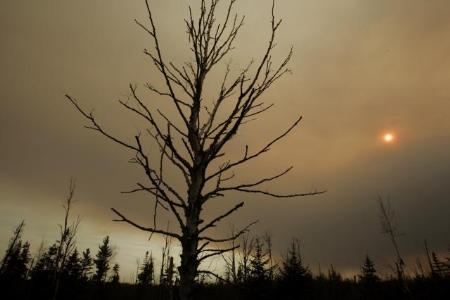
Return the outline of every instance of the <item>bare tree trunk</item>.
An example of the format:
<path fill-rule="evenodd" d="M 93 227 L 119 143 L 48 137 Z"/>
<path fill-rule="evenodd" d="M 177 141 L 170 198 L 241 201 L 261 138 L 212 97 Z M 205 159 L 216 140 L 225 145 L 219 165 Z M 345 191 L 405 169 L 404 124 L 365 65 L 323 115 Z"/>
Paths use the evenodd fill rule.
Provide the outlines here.
<path fill-rule="evenodd" d="M 193 299 L 193 290 L 195 283 L 195 279 L 197 275 L 198 262 L 197 259 L 197 241 L 195 237 L 191 237 L 182 242 L 181 264 L 178 269 L 180 277 L 180 298 L 183 300 Z"/>
<path fill-rule="evenodd" d="M 70 179 L 69 191 L 64 208 L 65 212 L 63 225 L 59 225 L 60 229 L 60 235 L 59 246 L 57 252 L 56 258 L 54 264 L 53 287 L 53 294 L 52 299 L 56 300 L 60 286 L 61 276 L 62 269 L 64 268 L 67 257 L 71 254 L 74 249 L 75 245 L 75 239 L 78 227 L 80 221 L 78 217 L 74 223 L 69 224 L 69 220 L 71 207 L 75 190 L 75 183 L 74 179 Z"/>
<path fill-rule="evenodd" d="M 201 198 L 200 193 L 204 183 L 204 172 L 201 166 L 192 172 L 192 184 L 188 192 L 189 196 L 188 201 L 189 205 L 186 211 L 186 222 L 185 231 L 181 240 L 182 247 L 181 264 L 178 269 L 180 277 L 180 297 L 182 300 L 193 299 L 193 289 L 195 285 L 195 279 L 197 275 L 197 271 L 199 264 L 198 257 L 199 227 L 199 220 L 201 205 Z"/>
<path fill-rule="evenodd" d="M 323 193 L 317 191 L 287 194 L 274 193 L 261 188 L 262 185 L 278 179 L 291 171 L 292 167 L 271 176 L 262 177 L 255 181 L 240 184 L 229 180 L 234 177 L 234 169 L 261 156 L 298 126 L 302 118 L 298 117 L 288 128 L 259 148 L 251 149 L 246 144 L 242 157 L 236 160 L 226 157 L 223 149 L 233 138 L 242 126 L 269 110 L 273 105 L 265 102 L 259 97 L 281 77 L 290 71 L 287 66 L 292 56 L 292 48 L 279 63 L 274 63 L 272 53 L 275 46 L 275 37 L 282 20 L 275 18 L 275 0 L 272 4 L 268 43 L 258 61 L 253 60 L 236 74 L 232 76 L 230 64 L 227 64 L 218 94 L 212 97 L 203 93 L 208 74 L 234 49 L 234 42 L 245 19 L 233 11 L 237 0 L 229 0 L 220 23 L 215 16 L 219 0 L 199 0 L 199 10 L 194 11 L 189 6 L 189 15 L 185 20 L 191 54 L 187 62 L 178 66 L 165 58 L 149 0 L 145 0 L 149 24 L 137 23 L 152 39 L 154 48 L 144 50 L 163 79 L 164 87 L 158 88 L 147 82 L 146 87 L 156 95 L 168 98 L 176 110 L 176 117 L 167 115 L 162 110 L 153 107 L 137 93 L 137 87 L 130 83 L 130 99 L 132 103 L 119 101 L 122 106 L 147 122 L 144 131 L 151 136 L 161 154 L 159 164 L 149 157 L 149 149 L 140 133 L 135 135 L 132 143 L 112 134 L 99 123 L 92 113 L 82 108 L 75 99 L 68 95 L 66 97 L 89 123 L 88 127 L 135 154 L 131 162 L 143 168 L 148 184 L 137 183 L 137 187 L 128 193 L 144 191 L 155 197 L 153 227 L 143 226 L 126 217 L 116 209 L 111 209 L 119 218 L 114 221 L 127 223 L 141 230 L 165 235 L 178 240 L 182 245 L 181 263 L 178 268 L 180 277 L 179 294 L 182 300 L 193 299 L 196 276 L 201 273 L 220 277 L 209 270 L 198 270 L 203 260 L 237 249 L 239 245 L 226 248 L 219 246 L 241 237 L 255 221 L 226 238 L 214 238 L 205 233 L 244 205 L 240 202 L 227 211 L 204 224 L 201 215 L 203 205 L 211 199 L 223 197 L 231 191 L 282 198 L 298 197 Z M 156 210 L 159 205 L 171 213 L 179 225 L 174 231 L 159 229 L 156 223 Z M 183 175 L 187 187 L 181 192 L 163 176 L 163 159 Z M 212 161 L 219 162 L 220 167 L 213 166 Z M 155 119 L 156 111 L 160 117 Z"/>
<path fill-rule="evenodd" d="M 393 245 L 396 256 L 396 260 L 395 264 L 396 268 L 397 276 L 400 281 L 403 281 L 404 277 L 404 262 L 400 253 L 396 238 L 401 235 L 400 234 L 395 223 L 395 212 L 391 209 L 389 198 L 384 204 L 384 202 L 380 195 L 377 200 L 379 205 L 380 213 L 380 219 L 383 233 L 388 234 L 390 238 Z"/>

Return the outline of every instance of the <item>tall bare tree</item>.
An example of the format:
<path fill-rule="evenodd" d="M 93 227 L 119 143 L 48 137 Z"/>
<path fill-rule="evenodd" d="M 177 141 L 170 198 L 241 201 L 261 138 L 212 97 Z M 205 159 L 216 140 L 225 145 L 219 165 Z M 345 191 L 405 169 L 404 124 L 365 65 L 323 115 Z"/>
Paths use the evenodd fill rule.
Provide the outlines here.
<path fill-rule="evenodd" d="M 63 206 L 64 210 L 64 220 L 63 224 L 58 224 L 59 230 L 59 239 L 57 242 L 57 251 L 54 263 L 53 286 L 53 299 L 57 299 L 57 297 L 60 285 L 62 271 L 66 263 L 67 259 L 72 253 L 76 247 L 76 236 L 78 228 L 80 222 L 80 218 L 78 216 L 75 221 L 70 222 L 70 214 L 73 202 L 73 199 L 75 191 L 75 180 L 72 178 L 69 185 L 69 191 Z"/>
<path fill-rule="evenodd" d="M 379 203 L 380 218 L 382 229 L 382 233 L 387 234 L 390 238 L 395 251 L 396 259 L 395 265 L 397 274 L 399 280 L 403 280 L 404 274 L 404 267 L 405 265 L 403 260 L 398 246 L 397 239 L 401 234 L 398 229 L 397 225 L 395 221 L 395 212 L 392 208 L 388 198 L 385 202 L 381 196 L 378 196 L 377 202 Z"/>
<path fill-rule="evenodd" d="M 148 17 L 148 25 L 136 20 L 137 24 L 149 35 L 153 44 L 152 49 L 143 50 L 157 69 L 163 80 L 164 87 L 160 88 L 149 83 L 145 85 L 149 91 L 168 100 L 174 107 L 177 117 L 167 114 L 157 107 L 151 107 L 149 101 L 143 99 L 135 85 L 130 84 L 130 102 L 119 101 L 122 106 L 146 122 L 148 126 L 130 140 L 121 138 L 108 131 L 89 110 L 82 108 L 74 97 L 66 95 L 68 99 L 89 123 L 86 127 L 97 132 L 134 153 L 132 162 L 140 166 L 145 173 L 148 183 L 138 183 L 133 192 L 146 191 L 155 198 L 154 226 L 145 226 L 137 223 L 112 207 L 113 212 L 119 217 L 116 221 L 125 222 L 139 229 L 172 237 L 180 242 L 182 247 L 181 264 L 178 269 L 180 277 L 180 299 L 191 299 L 196 275 L 210 271 L 198 269 L 201 262 L 211 257 L 222 254 L 240 246 L 228 248 L 219 245 L 238 238 L 247 231 L 253 222 L 228 237 L 216 238 L 206 234 L 221 221 L 242 207 L 245 202 L 241 202 L 206 223 L 202 218 L 202 211 L 207 202 L 233 191 L 271 196 L 278 198 L 289 198 L 316 194 L 320 192 L 281 194 L 262 189 L 261 185 L 278 179 L 291 171 L 291 166 L 281 172 L 248 183 L 232 184 L 233 171 L 242 165 L 259 157 L 269 151 L 271 147 L 289 134 L 302 121 L 300 116 L 283 131 L 260 148 L 251 150 L 246 144 L 242 157 L 236 160 L 227 159 L 224 148 L 236 135 L 243 125 L 268 111 L 273 105 L 261 101 L 261 96 L 272 84 L 289 71 L 287 67 L 292 55 L 292 49 L 277 63 L 273 61 L 272 53 L 275 46 L 275 37 L 282 22 L 274 14 L 275 2 L 272 6 L 268 42 L 260 59 L 251 62 L 233 78 L 230 65 L 228 63 L 215 99 L 205 99 L 205 83 L 211 72 L 232 50 L 245 18 L 235 13 L 236 0 L 230 0 L 225 8 L 225 13 L 221 21 L 217 22 L 219 0 L 201 0 L 198 13 L 189 6 L 189 15 L 185 20 L 191 56 L 183 65 L 176 65 L 165 57 L 150 1 L 145 1 Z M 156 210 L 159 206 L 164 208 L 176 218 L 180 230 L 170 231 L 162 229 L 156 225 Z M 163 176 L 166 165 L 177 169 L 183 177 L 186 188 L 185 195 Z M 144 140 L 143 132 L 151 136 L 162 154 L 157 160 L 149 156 L 150 145 Z"/>

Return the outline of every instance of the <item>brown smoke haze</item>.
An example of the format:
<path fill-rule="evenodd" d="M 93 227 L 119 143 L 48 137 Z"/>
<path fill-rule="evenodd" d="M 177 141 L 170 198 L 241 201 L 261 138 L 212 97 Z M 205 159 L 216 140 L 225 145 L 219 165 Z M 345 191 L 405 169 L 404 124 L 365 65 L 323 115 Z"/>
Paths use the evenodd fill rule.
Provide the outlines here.
<path fill-rule="evenodd" d="M 245 207 L 216 231 L 218 236 L 229 232 L 232 225 L 241 226 L 254 219 L 260 220 L 252 230 L 254 234 L 271 233 L 280 256 L 293 236 L 302 240 L 304 260 L 313 270 L 332 264 L 345 274 L 357 270 L 365 255 L 370 254 L 382 269 L 392 262 L 393 251 L 386 237 L 381 234 L 376 199 L 378 194 L 390 196 L 400 229 L 405 235 L 398 240 L 404 256 L 413 259 L 423 254 L 422 244 L 425 237 L 433 248 L 446 250 L 450 242 L 450 200 L 448 188 L 450 180 L 450 1 L 392 0 L 285 0 L 277 2 L 277 15 L 283 19 L 274 56 L 275 61 L 281 60 L 293 45 L 294 56 L 290 66 L 293 72 L 280 80 L 264 95 L 265 102 L 276 104 L 267 114 L 245 126 L 227 151 L 236 157 L 243 154 L 245 144 L 256 149 L 284 130 L 300 115 L 304 117 L 299 127 L 269 152 L 236 173 L 236 182 L 247 182 L 278 172 L 292 164 L 294 171 L 269 187 L 275 192 L 302 192 L 325 189 L 327 193 L 318 196 L 294 199 L 275 199 L 261 196 L 231 195 L 207 207 L 206 218 L 246 198 Z M 140 222 L 151 224 L 153 202 L 144 195 L 121 195 L 121 191 L 132 189 L 144 176 L 138 168 L 128 163 L 132 154 L 82 126 L 87 124 L 64 97 L 65 92 L 74 96 L 83 107 L 95 109 L 95 114 L 105 127 L 126 139 L 131 139 L 143 123 L 120 107 L 117 100 L 130 97 L 128 83 L 137 84 L 139 93 L 155 107 L 160 107 L 171 114 L 171 109 L 166 100 L 144 91 L 145 82 L 162 83 L 155 69 L 142 50 L 151 47 L 151 41 L 133 20 L 147 21 L 143 1 L 99 0 L 42 0 L 38 1 L 6 0 L 0 2 L 0 251 L 4 249 L 12 230 L 22 219 L 26 220 L 25 238 L 31 240 L 35 251 L 41 240 L 53 243 L 63 212 L 61 207 L 70 177 L 77 177 L 75 213 L 82 218 L 78 240 L 80 247 L 96 248 L 102 237 L 109 234 L 118 252 L 116 258 L 122 265 L 124 274 L 131 274 L 135 268 L 135 260 L 149 250 L 159 254 L 161 246 L 160 237 L 148 241 L 146 234 L 113 221 L 109 207 L 119 208 Z M 252 58 L 259 59 L 268 40 L 271 0 L 240 0 L 237 13 L 246 15 L 245 25 L 227 62 L 238 73 Z M 188 4 L 196 8 L 196 1 L 154 0 L 152 4 L 165 56 L 178 63 L 191 59 L 183 20 L 187 15 Z M 222 73 L 213 73 L 206 97 L 216 92 Z M 384 144 L 380 137 L 386 131 L 393 131 L 397 138 L 393 144 Z M 183 186 L 180 177 L 169 170 L 167 177 Z M 162 213 L 158 222 L 164 226 L 170 218 Z"/>

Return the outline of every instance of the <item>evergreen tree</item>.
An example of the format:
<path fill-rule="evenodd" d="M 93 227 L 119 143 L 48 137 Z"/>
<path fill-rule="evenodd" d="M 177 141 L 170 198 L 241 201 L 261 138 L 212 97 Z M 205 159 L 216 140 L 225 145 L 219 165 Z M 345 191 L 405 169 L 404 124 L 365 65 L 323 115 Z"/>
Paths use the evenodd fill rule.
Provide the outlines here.
<path fill-rule="evenodd" d="M 90 278 L 92 270 L 93 264 L 93 260 L 90 253 L 90 249 L 88 247 L 86 250 L 82 252 L 82 257 L 80 262 L 81 270 L 81 277 L 83 280 L 87 280 Z"/>
<path fill-rule="evenodd" d="M 304 266 L 302 261 L 299 243 L 298 241 L 294 239 L 291 244 L 291 248 L 289 249 L 286 257 L 282 263 L 282 267 L 280 271 L 280 281 L 284 295 L 283 296 L 284 299 L 296 299 L 306 294 L 306 287 L 307 283 L 311 278 L 310 272 L 307 267 Z"/>
<path fill-rule="evenodd" d="M 30 255 L 29 250 L 30 246 L 29 242 L 25 242 L 23 245 L 21 240 L 18 240 L 11 249 L 8 250 L 8 258 L 4 262 L 3 268 L 2 272 L 1 277 L 9 280 L 15 280 L 26 279 L 28 271 L 28 267 L 30 260 Z"/>
<path fill-rule="evenodd" d="M 23 220 L 16 228 L 13 235 L 10 240 L 4 256 L 1 263 L 0 268 L 0 276 L 4 278 L 21 276 L 16 272 L 19 272 L 20 267 L 18 265 L 20 262 L 20 257 L 22 249 L 22 237 L 23 229 L 25 224 Z"/>
<path fill-rule="evenodd" d="M 113 273 L 110 280 L 112 284 L 118 284 L 120 280 L 119 271 L 120 268 L 119 264 L 115 263 L 112 269 Z"/>
<path fill-rule="evenodd" d="M 302 260 L 299 245 L 297 240 L 292 240 L 291 248 L 288 252 L 287 256 L 283 262 L 283 266 L 281 270 L 281 280 L 286 282 L 297 283 L 308 277 L 310 277 L 310 273 L 307 267 L 304 267 Z"/>
<path fill-rule="evenodd" d="M 81 278 L 82 270 L 81 261 L 79 256 L 79 252 L 76 248 L 72 253 L 67 260 L 66 264 L 64 265 L 63 274 L 66 279 L 73 281 L 78 280 Z"/>
<path fill-rule="evenodd" d="M 257 237 L 255 240 L 255 251 L 250 261 L 250 277 L 252 281 L 261 282 L 266 281 L 269 276 L 269 270 L 267 266 L 269 260 L 263 251 L 263 244 Z"/>
<path fill-rule="evenodd" d="M 174 266 L 173 257 L 169 255 L 167 267 L 165 271 L 164 281 L 166 285 L 171 286 L 173 285 L 174 281 Z"/>
<path fill-rule="evenodd" d="M 31 261 L 30 252 L 30 243 L 27 241 L 22 247 L 17 267 L 18 275 L 23 279 L 27 279 L 28 270 L 30 261 Z"/>
<path fill-rule="evenodd" d="M 54 244 L 48 248 L 45 252 L 38 260 L 35 266 L 32 271 L 32 279 L 36 281 L 41 283 L 50 281 L 54 272 L 55 260 L 57 255 L 58 249 L 58 245 Z"/>
<path fill-rule="evenodd" d="M 103 240 L 102 244 L 99 247 L 96 257 L 94 261 L 96 268 L 96 272 L 94 276 L 97 283 L 101 283 L 105 282 L 107 274 L 110 268 L 110 260 L 112 256 L 113 252 L 109 244 L 109 236 L 106 236 Z"/>
<path fill-rule="evenodd" d="M 138 275 L 138 284 L 141 285 L 150 285 L 153 283 L 154 277 L 154 267 L 153 258 L 151 254 L 149 256 L 149 254 L 148 250 L 145 254 L 144 261 L 140 269 L 140 273 Z"/>
<path fill-rule="evenodd" d="M 361 273 L 359 276 L 361 283 L 373 283 L 379 281 L 379 277 L 376 275 L 376 271 L 374 263 L 369 257 L 367 254 L 364 263 L 361 268 Z"/>

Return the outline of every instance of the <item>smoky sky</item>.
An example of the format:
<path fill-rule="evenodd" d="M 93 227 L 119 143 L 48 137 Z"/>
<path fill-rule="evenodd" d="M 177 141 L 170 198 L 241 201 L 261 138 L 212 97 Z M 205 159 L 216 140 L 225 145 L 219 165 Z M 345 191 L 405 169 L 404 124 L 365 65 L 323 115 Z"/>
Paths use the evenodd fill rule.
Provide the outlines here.
<path fill-rule="evenodd" d="M 205 212 L 206 219 L 245 198 L 246 206 L 215 232 L 222 235 L 257 218 L 259 222 L 251 229 L 254 234 L 271 233 L 278 256 L 282 255 L 293 236 L 302 240 L 304 260 L 313 270 L 331 265 L 344 272 L 355 271 L 367 253 L 383 268 L 392 263 L 393 252 L 387 238 L 381 234 L 376 201 L 377 194 L 390 199 L 402 234 L 399 243 L 403 255 L 413 260 L 423 254 L 423 238 L 428 239 L 430 246 L 439 253 L 449 247 L 450 118 L 450 4 L 447 0 L 438 1 L 283 0 L 277 2 L 276 15 L 283 19 L 274 54 L 274 61 L 280 61 L 292 46 L 295 52 L 290 65 L 292 72 L 271 87 L 264 96 L 265 101 L 276 104 L 270 112 L 244 127 L 227 151 L 233 156 L 242 155 L 246 143 L 255 150 L 288 127 L 298 115 L 304 116 L 299 127 L 257 161 L 239 170 L 236 177 L 245 183 L 294 165 L 294 171 L 269 187 L 272 191 L 306 192 L 312 189 L 327 189 L 324 195 L 294 199 L 275 199 L 234 194 L 209 205 Z M 72 95 L 86 108 L 92 108 L 103 125 L 126 140 L 138 131 L 142 123 L 119 107 L 117 100 L 129 97 L 128 84 L 135 84 L 152 105 L 171 111 L 167 101 L 145 92 L 145 82 L 162 83 L 160 76 L 141 50 L 151 47 L 151 39 L 133 23 L 135 18 L 146 22 L 144 1 L 95 0 L 69 1 L 44 0 L 40 1 L 8 0 L 0 2 L 0 86 L 1 90 L 0 107 L 0 242 L 3 250 L 12 229 L 22 218 L 26 220 L 25 238 L 31 240 L 35 251 L 41 241 L 53 242 L 62 216 L 62 205 L 70 177 L 77 177 L 76 204 L 74 210 L 82 219 L 78 240 L 80 247 L 95 248 L 103 236 L 109 234 L 117 249 L 116 260 L 121 263 L 125 279 L 134 269 L 135 260 L 149 249 L 158 254 L 162 242 L 155 238 L 149 242 L 146 234 L 113 222 L 109 208 L 115 206 L 143 223 L 152 223 L 152 201 L 142 195 L 121 195 L 143 177 L 139 169 L 127 163 L 132 154 L 83 127 L 86 123 L 64 98 L 65 93 Z M 225 61 L 237 72 L 251 60 L 260 58 L 269 37 L 271 1 L 240 0 L 237 6 L 238 14 L 247 16 L 234 50 Z M 191 59 L 183 20 L 187 15 L 187 5 L 196 6 L 197 1 L 154 1 L 152 5 L 166 58 L 178 63 Z M 208 82 L 206 97 L 215 93 L 222 65 Z M 379 136 L 385 131 L 394 131 L 398 139 L 391 145 L 382 144 Z M 178 178 L 168 170 L 168 177 L 178 184 Z M 162 214 L 159 224 L 166 224 L 168 217 Z"/>

